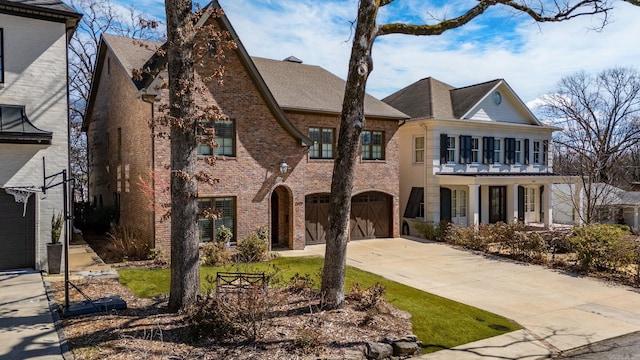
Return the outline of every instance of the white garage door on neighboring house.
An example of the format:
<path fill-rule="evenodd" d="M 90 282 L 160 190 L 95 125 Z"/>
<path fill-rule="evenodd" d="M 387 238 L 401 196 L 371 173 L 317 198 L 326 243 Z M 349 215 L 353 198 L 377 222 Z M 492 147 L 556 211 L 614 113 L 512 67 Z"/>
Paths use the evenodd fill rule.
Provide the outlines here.
<path fill-rule="evenodd" d="M 0 189 L 0 270 L 20 268 L 33 268 L 35 265 L 35 200 L 33 196 L 29 197 L 25 216 L 23 217 L 24 204 L 16 202 L 14 196 L 8 194 L 2 189 Z"/>

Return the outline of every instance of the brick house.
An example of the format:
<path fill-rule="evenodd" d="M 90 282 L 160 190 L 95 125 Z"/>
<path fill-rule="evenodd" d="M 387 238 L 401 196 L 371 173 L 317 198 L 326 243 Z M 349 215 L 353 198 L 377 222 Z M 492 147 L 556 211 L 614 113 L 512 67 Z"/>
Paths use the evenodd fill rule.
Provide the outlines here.
<path fill-rule="evenodd" d="M 50 188 L 45 196 L 40 193 L 43 182 L 43 158 L 49 175 L 64 170 L 69 171 L 68 138 L 67 44 L 81 16 L 61 1 L 5 0 L 0 3 L 0 270 L 15 268 L 33 268 L 47 271 L 47 259 L 46 244 L 51 241 L 51 223 L 52 215 L 63 213 L 63 196 L 62 187 Z M 24 195 L 28 195 L 25 203 L 18 202 Z"/>
<path fill-rule="evenodd" d="M 198 25 L 211 24 L 230 33 L 237 43 L 237 50 L 226 50 L 224 59 L 204 55 L 196 67 L 197 76 L 204 80 L 219 64 L 225 67 L 224 84 L 205 83 L 201 103 L 216 103 L 229 120 L 215 122 L 217 148 L 201 144 L 198 149 L 200 165 L 220 181 L 215 185 L 199 184 L 199 200 L 203 208 L 212 207 L 221 214 L 216 220 L 202 219 L 199 224 L 201 241 L 207 241 L 215 237 L 216 230 L 221 224 L 232 228 L 236 242 L 263 225 L 269 229 L 272 247 L 295 249 L 325 241 L 329 194 L 345 81 L 321 68 L 304 64 L 293 56 L 281 61 L 250 57 L 225 15 L 216 17 L 207 12 Z M 168 97 L 166 90 L 158 90 L 166 71 L 156 77 L 137 81 L 131 77 L 132 69 L 162 66 L 163 59 L 153 54 L 162 43 L 134 42 L 130 39 L 105 34 L 102 38 L 84 128 L 87 133 L 90 169 L 89 194 L 97 206 L 117 206 L 120 222 L 158 247 L 168 247 L 170 243 L 170 222 L 165 217 L 169 200 L 169 142 L 157 135 L 166 129 L 159 125 L 162 104 L 166 104 Z M 362 152 L 356 172 L 352 206 L 351 239 L 399 236 L 398 123 L 407 115 L 368 95 L 365 108 L 366 124 L 362 137 Z M 205 161 L 208 156 L 215 156 L 216 162 L 212 168 Z M 220 7 L 214 0 L 208 10 Z"/>

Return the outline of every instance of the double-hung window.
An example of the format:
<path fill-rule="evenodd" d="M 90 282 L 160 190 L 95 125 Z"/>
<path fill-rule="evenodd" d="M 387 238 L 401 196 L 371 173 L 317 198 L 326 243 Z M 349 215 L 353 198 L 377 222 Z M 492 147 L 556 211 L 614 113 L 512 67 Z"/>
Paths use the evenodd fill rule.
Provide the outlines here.
<path fill-rule="evenodd" d="M 496 163 L 500 163 L 501 161 L 501 139 L 495 139 L 494 137 L 493 144 L 493 162 Z"/>
<path fill-rule="evenodd" d="M 314 142 L 310 149 L 309 154 L 310 158 L 315 159 L 334 159 L 334 129 L 330 128 L 309 128 L 309 138 Z"/>
<path fill-rule="evenodd" d="M 447 155 L 450 162 L 454 161 L 455 157 L 456 145 L 456 138 L 452 136 L 448 136 L 447 139 Z"/>
<path fill-rule="evenodd" d="M 205 125 L 203 129 L 198 128 L 197 133 L 201 138 L 202 143 L 198 144 L 198 155 L 212 155 L 235 156 L 235 124 L 233 120 L 229 119 L 230 120 L 219 120 L 211 122 Z M 213 129 L 213 140 L 217 146 L 213 148 L 208 142 L 211 134 L 207 129 Z"/>
<path fill-rule="evenodd" d="M 384 160 L 384 137 L 382 131 L 362 131 L 361 135 L 362 157 L 363 160 Z"/>
<path fill-rule="evenodd" d="M 521 139 L 516 139 L 515 142 L 515 147 L 514 152 L 515 150 L 514 163 L 517 164 L 522 164 L 523 162 L 523 143 Z"/>
<path fill-rule="evenodd" d="M 473 163 L 477 163 L 479 162 L 480 148 L 480 143 L 479 138 L 475 137 L 474 136 L 471 140 L 471 162 Z"/>
<path fill-rule="evenodd" d="M 533 141 L 533 163 L 536 164 L 541 164 L 542 162 L 541 149 L 541 142 L 539 141 Z"/>
<path fill-rule="evenodd" d="M 202 214 L 198 222 L 199 228 L 199 238 L 201 242 L 215 241 L 218 229 L 222 226 L 229 228 L 234 234 L 235 206 L 235 198 L 231 197 L 217 197 L 215 198 L 199 198 L 198 201 L 199 208 Z"/>
<path fill-rule="evenodd" d="M 414 162 L 417 163 L 423 163 L 424 161 L 424 137 L 414 137 Z"/>

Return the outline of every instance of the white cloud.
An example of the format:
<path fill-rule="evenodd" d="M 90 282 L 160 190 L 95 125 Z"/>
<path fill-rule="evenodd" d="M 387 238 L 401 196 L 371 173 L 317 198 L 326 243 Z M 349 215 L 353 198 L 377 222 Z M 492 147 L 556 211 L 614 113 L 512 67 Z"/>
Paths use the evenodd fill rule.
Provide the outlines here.
<path fill-rule="evenodd" d="M 382 98 L 422 78 L 431 76 L 455 86 L 464 86 L 503 77 L 526 103 L 553 89 L 560 79 L 581 70 L 592 72 L 615 66 L 636 66 L 640 57 L 640 49 L 637 38 L 640 33 L 640 24 L 637 20 L 640 8 L 617 1 L 615 10 L 609 15 L 613 21 L 601 32 L 586 29 L 598 25 L 597 19 L 581 18 L 564 23 L 535 24 L 526 17 L 500 13 L 498 8 L 480 16 L 492 18 L 502 15 L 499 21 L 490 22 L 478 21 L 439 36 L 423 37 L 391 35 L 383 38 L 374 45 L 374 70 L 369 79 L 368 91 L 373 95 Z M 250 55 L 279 59 L 294 55 L 308 64 L 319 65 L 345 79 L 351 46 L 351 23 L 356 17 L 357 1 L 273 0 L 219 0 Z M 460 9 L 433 8 L 419 11 L 424 1 L 411 0 L 402 8 L 411 9 L 418 18 L 429 19 L 430 14 L 451 15 Z M 163 12 L 163 3 L 157 0 L 138 0 L 134 5 L 144 4 L 146 11 L 158 6 L 151 14 Z M 510 30 L 502 37 L 494 33 L 501 31 L 503 26 Z M 492 32 L 490 37 L 478 36 L 478 32 Z M 383 18 L 390 18 L 392 14 L 383 14 Z"/>

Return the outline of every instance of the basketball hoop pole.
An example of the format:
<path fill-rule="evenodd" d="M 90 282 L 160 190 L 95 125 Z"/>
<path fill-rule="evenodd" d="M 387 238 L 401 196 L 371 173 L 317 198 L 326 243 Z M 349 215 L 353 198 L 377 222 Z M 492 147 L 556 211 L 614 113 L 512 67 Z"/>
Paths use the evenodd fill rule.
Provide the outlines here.
<path fill-rule="evenodd" d="M 74 181 L 74 179 L 67 179 L 67 170 L 65 169 L 60 172 L 47 176 L 45 171 L 45 159 L 43 156 L 43 183 L 42 190 L 46 195 L 46 190 L 50 188 L 62 185 L 63 189 L 63 201 L 64 223 L 64 231 L 65 235 L 64 246 L 64 261 L 65 265 L 64 269 L 65 295 L 65 309 L 69 309 L 69 260 L 70 228 L 69 223 L 72 218 L 71 214 L 69 213 L 68 194 L 68 181 Z M 57 183 L 47 185 L 47 180 L 55 178 L 61 175 L 62 177 L 62 181 Z"/>

